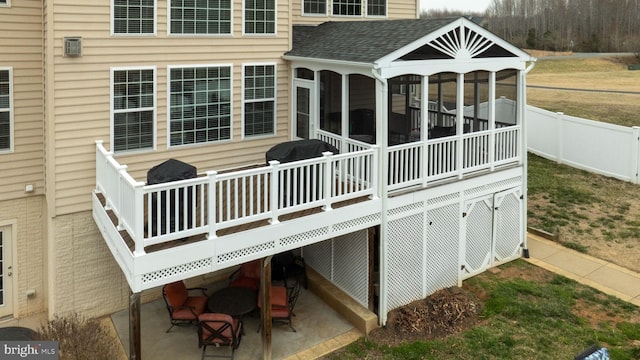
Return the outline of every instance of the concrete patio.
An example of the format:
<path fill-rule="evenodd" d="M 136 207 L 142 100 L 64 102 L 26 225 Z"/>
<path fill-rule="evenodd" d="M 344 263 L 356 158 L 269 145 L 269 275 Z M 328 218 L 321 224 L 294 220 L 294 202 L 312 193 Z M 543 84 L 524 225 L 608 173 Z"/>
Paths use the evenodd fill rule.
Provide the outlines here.
<path fill-rule="evenodd" d="M 295 309 L 296 315 L 293 319 L 293 325 L 297 332 L 293 332 L 287 325 L 274 324 L 272 335 L 272 351 L 273 359 L 298 359 L 305 358 L 312 359 L 341 347 L 362 336 L 361 332 L 312 292 L 302 288 Z M 196 326 L 184 327 L 173 327 L 169 333 L 165 332 L 170 326 L 168 313 L 163 300 L 160 299 L 141 305 L 141 346 L 143 359 L 200 359 L 202 349 L 198 347 L 197 330 Z M 245 333 L 235 354 L 235 359 L 261 359 L 263 354 L 261 334 L 257 332 L 259 321 L 259 311 L 244 317 Z M 129 320 L 128 313 L 125 309 L 111 316 L 116 332 L 122 343 L 125 353 L 129 354 Z M 207 354 L 219 355 L 230 354 L 230 350 L 226 348 L 217 348 L 208 347 Z M 226 283 L 217 283 L 207 287 L 210 295 Z"/>

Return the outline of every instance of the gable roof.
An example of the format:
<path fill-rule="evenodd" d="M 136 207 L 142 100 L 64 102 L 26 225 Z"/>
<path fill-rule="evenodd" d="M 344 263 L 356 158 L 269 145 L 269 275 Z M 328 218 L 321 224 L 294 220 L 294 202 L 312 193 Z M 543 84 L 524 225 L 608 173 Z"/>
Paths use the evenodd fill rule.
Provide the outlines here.
<path fill-rule="evenodd" d="M 460 49 L 460 34 L 447 33 L 463 24 L 473 34 L 462 47 L 468 46 L 476 49 L 480 48 L 485 54 L 478 57 L 511 57 L 529 56 L 524 52 L 492 34 L 487 30 L 465 18 L 457 17 L 445 18 L 333 22 L 326 22 L 316 26 L 304 25 L 293 26 L 293 48 L 285 54 L 285 58 L 302 58 L 372 64 L 392 54 L 398 60 L 404 55 L 416 55 L 425 59 L 439 59 L 455 57 L 452 53 Z M 427 39 L 432 40 L 432 44 L 427 44 Z M 415 54 L 408 54 L 413 50 Z"/>

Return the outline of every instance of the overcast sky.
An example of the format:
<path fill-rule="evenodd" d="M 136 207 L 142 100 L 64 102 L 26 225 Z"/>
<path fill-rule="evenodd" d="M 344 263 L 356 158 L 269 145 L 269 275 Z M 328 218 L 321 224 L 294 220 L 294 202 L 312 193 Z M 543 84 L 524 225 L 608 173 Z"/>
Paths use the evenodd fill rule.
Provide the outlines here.
<path fill-rule="evenodd" d="M 490 0 L 421 0 L 421 6 L 422 10 L 433 9 L 439 9 L 458 10 L 474 12 L 484 12 L 488 7 L 492 1 Z"/>

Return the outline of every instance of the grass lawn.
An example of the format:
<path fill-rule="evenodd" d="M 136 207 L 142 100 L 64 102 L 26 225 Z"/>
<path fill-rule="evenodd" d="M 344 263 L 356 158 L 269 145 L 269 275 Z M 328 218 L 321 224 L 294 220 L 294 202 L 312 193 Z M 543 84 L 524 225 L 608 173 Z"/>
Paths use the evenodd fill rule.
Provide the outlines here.
<path fill-rule="evenodd" d="M 618 58 L 602 58 L 551 60 L 539 59 L 534 68 L 527 76 L 527 85 L 533 85 L 564 88 L 605 90 L 640 92 L 640 71 L 631 71 L 627 69 L 629 64 L 640 62 L 633 56 Z M 562 112 L 568 115 L 626 126 L 640 126 L 640 95 L 598 92 L 567 91 L 527 87 L 527 103 L 531 105 L 555 112 Z"/>
<path fill-rule="evenodd" d="M 500 266 L 500 271 L 496 273 L 485 272 L 464 282 L 463 288 L 475 294 L 484 306 L 477 324 L 457 334 L 440 339 L 413 342 L 391 347 L 374 342 L 367 338 L 363 338 L 341 350 L 328 355 L 324 359 L 458 359 L 462 360 L 469 359 L 570 359 L 592 344 L 607 347 L 613 360 L 640 360 L 640 308 L 563 277 L 534 266 L 521 260 Z"/>

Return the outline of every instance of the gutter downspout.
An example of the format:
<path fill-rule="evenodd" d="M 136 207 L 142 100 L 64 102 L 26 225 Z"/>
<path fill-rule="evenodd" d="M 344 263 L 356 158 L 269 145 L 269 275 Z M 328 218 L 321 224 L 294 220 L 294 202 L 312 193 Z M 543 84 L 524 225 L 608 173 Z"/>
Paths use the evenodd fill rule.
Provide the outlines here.
<path fill-rule="evenodd" d="M 376 143 L 380 144 L 379 151 L 379 157 L 380 161 L 378 166 L 380 190 L 379 194 L 381 201 L 381 216 L 379 252 L 379 306 L 378 311 L 379 321 L 379 325 L 384 326 L 387 320 L 387 259 L 388 207 L 388 123 L 382 120 L 388 118 L 388 105 L 387 101 L 388 88 L 387 79 L 383 78 L 379 73 L 379 65 L 374 64 L 371 72 L 373 76 L 377 81 L 376 88 Z"/>
<path fill-rule="evenodd" d="M 525 70 L 521 74 L 522 90 L 521 112 L 523 121 L 522 126 L 522 130 L 523 134 L 522 139 L 522 149 L 523 153 L 522 157 L 524 173 L 523 180 L 523 207 L 522 211 L 523 217 L 522 231 L 524 240 L 523 245 L 523 257 L 529 259 L 528 238 L 527 226 L 528 190 L 528 143 L 527 139 L 528 135 L 527 126 L 528 128 L 527 113 L 526 88 L 527 88 L 526 80 L 526 76 L 535 66 L 537 59 L 535 58 L 531 58 L 531 62 Z"/>

